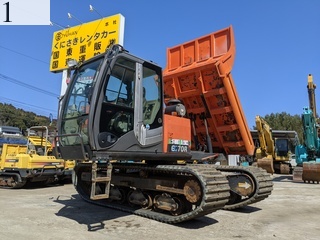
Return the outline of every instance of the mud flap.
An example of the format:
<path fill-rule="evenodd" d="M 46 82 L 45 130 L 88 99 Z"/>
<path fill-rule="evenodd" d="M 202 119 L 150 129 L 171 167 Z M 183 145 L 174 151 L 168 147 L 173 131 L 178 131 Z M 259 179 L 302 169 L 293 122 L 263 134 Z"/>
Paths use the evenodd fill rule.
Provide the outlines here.
<path fill-rule="evenodd" d="M 273 160 L 268 158 L 261 158 L 263 159 L 258 159 L 257 162 L 258 167 L 259 167 L 267 171 L 268 173 L 273 174 L 275 172 L 274 169 L 273 164 Z"/>
<path fill-rule="evenodd" d="M 303 165 L 302 180 L 305 182 L 314 183 L 318 183 L 319 185 L 320 179 L 320 163 L 308 162 L 304 162 Z"/>

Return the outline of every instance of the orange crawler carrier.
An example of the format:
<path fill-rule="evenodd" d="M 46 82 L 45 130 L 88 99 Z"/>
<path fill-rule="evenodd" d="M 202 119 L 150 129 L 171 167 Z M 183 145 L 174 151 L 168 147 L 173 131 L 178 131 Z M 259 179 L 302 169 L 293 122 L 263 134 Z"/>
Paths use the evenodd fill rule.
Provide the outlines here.
<path fill-rule="evenodd" d="M 227 28 L 168 49 L 167 50 L 167 66 L 163 73 L 164 77 L 164 83 L 165 99 L 166 103 L 173 98 L 178 99 L 185 105 L 188 116 L 192 121 L 193 134 L 194 138 L 192 145 L 193 149 L 202 149 L 211 152 L 223 152 L 227 154 L 254 155 L 254 146 L 251 134 L 246 121 L 231 74 L 235 53 L 235 47 L 233 31 L 231 26 Z"/>

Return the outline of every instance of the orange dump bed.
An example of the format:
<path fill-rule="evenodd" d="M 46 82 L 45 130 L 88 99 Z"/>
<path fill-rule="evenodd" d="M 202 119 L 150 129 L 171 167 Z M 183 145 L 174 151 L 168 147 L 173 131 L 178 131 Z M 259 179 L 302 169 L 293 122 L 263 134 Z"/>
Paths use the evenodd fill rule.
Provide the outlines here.
<path fill-rule="evenodd" d="M 254 155 L 254 145 L 246 119 L 241 106 L 231 74 L 235 53 L 235 46 L 232 26 L 227 28 L 182 44 L 171 48 L 167 49 L 167 66 L 163 73 L 164 77 L 165 102 L 173 98 L 178 99 L 185 105 L 188 116 L 192 119 L 194 140 L 193 141 L 193 149 L 212 148 L 212 152 L 219 152 L 223 151 L 227 154 Z M 211 147 L 206 140 L 211 139 Z"/>

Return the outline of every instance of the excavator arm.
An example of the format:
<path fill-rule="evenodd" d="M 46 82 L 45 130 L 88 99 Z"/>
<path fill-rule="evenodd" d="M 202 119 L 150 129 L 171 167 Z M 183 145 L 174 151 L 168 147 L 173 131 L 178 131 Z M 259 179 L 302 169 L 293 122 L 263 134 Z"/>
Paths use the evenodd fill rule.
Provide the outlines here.
<path fill-rule="evenodd" d="M 316 108 L 315 92 L 316 86 L 313 81 L 313 78 L 311 74 L 309 74 L 308 77 L 308 83 L 307 87 L 308 91 L 309 105 L 310 110 L 313 112 L 313 116 L 316 120 L 317 119 Z"/>
<path fill-rule="evenodd" d="M 255 153 L 256 160 L 258 167 L 265 169 L 268 173 L 272 173 L 272 175 L 275 171 L 274 170 L 273 163 L 275 151 L 275 146 L 274 141 L 272 135 L 272 130 L 267 122 L 261 117 L 257 115 L 255 119 L 256 125 L 257 130 L 259 139 L 260 147 L 256 149 L 256 155 Z"/>
<path fill-rule="evenodd" d="M 262 117 L 257 115 L 255 119 L 257 131 L 258 131 L 258 134 L 260 146 L 256 151 L 256 157 L 261 158 L 265 157 L 270 158 L 272 159 L 275 150 L 273 137 L 272 134 L 272 130 L 269 125 Z"/>

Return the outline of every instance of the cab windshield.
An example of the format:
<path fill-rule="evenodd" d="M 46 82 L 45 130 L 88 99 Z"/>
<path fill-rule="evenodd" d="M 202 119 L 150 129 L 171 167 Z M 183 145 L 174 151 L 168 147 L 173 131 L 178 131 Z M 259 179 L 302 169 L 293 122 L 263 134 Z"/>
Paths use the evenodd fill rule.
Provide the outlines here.
<path fill-rule="evenodd" d="M 84 65 L 77 71 L 76 71 L 71 84 L 72 90 L 68 100 L 68 102 L 65 106 L 67 107 L 67 111 L 64 111 L 64 118 L 69 118 L 74 116 L 74 113 L 78 114 L 84 114 L 88 113 L 89 107 L 88 103 L 91 92 L 92 87 L 94 78 L 101 61 L 102 61 L 102 58 L 94 62 Z"/>
<path fill-rule="evenodd" d="M 87 144 L 87 127 L 86 125 L 90 106 L 89 102 L 91 97 L 94 81 L 95 76 L 101 63 L 104 58 L 100 58 L 90 63 L 82 65 L 74 74 L 74 76 L 70 84 L 71 89 L 66 97 L 67 97 L 64 107 L 65 108 L 62 114 L 62 133 L 67 135 L 81 133 L 83 136 L 83 142 Z M 78 144 L 79 139 L 76 137 L 65 137 L 63 143 L 69 145 Z"/>

